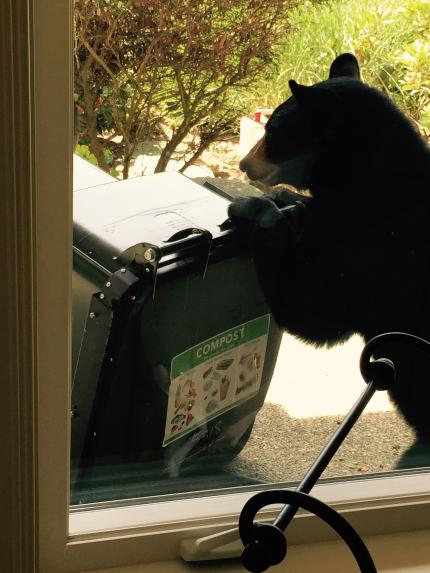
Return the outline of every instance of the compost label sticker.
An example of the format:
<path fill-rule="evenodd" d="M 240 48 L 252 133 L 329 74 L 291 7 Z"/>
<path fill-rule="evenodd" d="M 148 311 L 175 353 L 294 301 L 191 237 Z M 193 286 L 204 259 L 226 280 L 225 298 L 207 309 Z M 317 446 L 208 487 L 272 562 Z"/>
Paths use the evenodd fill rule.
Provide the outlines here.
<path fill-rule="evenodd" d="M 270 315 L 268 314 L 236 326 L 196 345 L 173 358 L 171 365 L 171 382 L 169 392 L 165 430 L 163 447 L 183 436 L 212 419 L 235 407 L 256 395 L 260 387 L 266 349 L 270 320 Z"/>

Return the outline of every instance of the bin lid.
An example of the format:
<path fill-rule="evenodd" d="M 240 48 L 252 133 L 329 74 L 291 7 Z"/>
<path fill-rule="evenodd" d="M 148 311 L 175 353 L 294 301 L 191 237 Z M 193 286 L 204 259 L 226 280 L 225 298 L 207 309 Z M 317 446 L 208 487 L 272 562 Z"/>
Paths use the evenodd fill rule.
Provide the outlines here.
<path fill-rule="evenodd" d="M 74 229 L 73 246 L 98 261 L 98 251 L 103 259 L 115 259 L 128 249 L 142 243 L 150 243 L 161 247 L 172 235 L 181 230 L 191 228 L 205 229 L 215 236 L 221 233 L 219 225 L 227 219 L 227 211 L 229 200 L 202 186 L 178 172 L 169 172 L 145 176 L 123 181 L 117 181 L 75 191 L 73 195 Z"/>
<path fill-rule="evenodd" d="M 114 177 L 97 166 L 91 163 L 85 159 L 74 153 L 73 158 L 73 190 L 76 191 L 81 189 L 112 182 L 119 181 Z"/>

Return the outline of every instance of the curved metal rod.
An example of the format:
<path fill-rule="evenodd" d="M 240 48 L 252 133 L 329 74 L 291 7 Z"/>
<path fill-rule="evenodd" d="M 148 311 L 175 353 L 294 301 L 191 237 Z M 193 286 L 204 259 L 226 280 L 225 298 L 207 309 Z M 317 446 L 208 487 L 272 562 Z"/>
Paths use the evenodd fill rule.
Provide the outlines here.
<path fill-rule="evenodd" d="M 388 332 L 374 337 L 365 346 L 361 354 L 359 364 L 361 373 L 368 386 L 367 390 L 360 398 L 344 421 L 348 423 L 340 436 L 335 432 L 320 456 L 311 467 L 296 490 L 275 490 L 263 492 L 255 495 L 245 504 L 239 519 L 239 532 L 245 547 L 242 556 L 243 565 L 251 572 L 260 573 L 272 565 L 279 563 L 285 558 L 287 547 L 284 530 L 300 506 L 313 513 L 331 525 L 349 546 L 359 566 L 362 573 L 376 573 L 376 569 L 364 543 L 349 523 L 334 510 L 317 499 L 307 495 L 360 415 L 365 405 L 376 390 L 386 390 L 391 388 L 395 380 L 395 366 L 390 359 L 384 357 L 372 360 L 373 355 L 380 346 L 389 343 L 400 343 L 417 347 L 430 355 L 430 343 L 417 336 L 401 332 Z M 254 523 L 255 514 L 264 507 L 275 503 L 285 503 L 284 507 L 273 524 L 264 524 Z"/>
<path fill-rule="evenodd" d="M 256 527 L 253 521 L 258 511 L 268 505 L 278 503 L 290 504 L 298 508 L 302 508 L 314 514 L 330 525 L 346 543 L 353 554 L 360 569 L 361 573 L 378 573 L 368 550 L 362 539 L 350 524 L 336 511 L 321 501 L 305 493 L 289 490 L 273 490 L 259 493 L 252 497 L 245 505 L 239 519 L 239 533 L 246 548 L 242 557 L 245 567 L 251 566 L 251 571 L 258 571 L 255 565 L 260 566 L 260 571 L 264 571 L 268 567 L 282 561 L 286 553 L 286 542 L 284 552 L 280 544 L 280 534 L 284 537 L 283 532 L 274 526 L 262 527 Z M 255 555 L 252 547 L 257 545 L 259 554 L 262 549 L 266 556 L 271 556 L 270 563 L 255 563 Z"/>
<path fill-rule="evenodd" d="M 373 380 L 375 372 L 373 368 L 376 362 L 392 364 L 388 357 L 379 359 L 374 362 L 370 361 L 372 356 L 381 345 L 389 343 L 399 343 L 408 344 L 416 347 L 430 355 L 430 343 L 424 339 L 412 334 L 401 332 L 387 332 L 373 337 L 365 346 L 361 354 L 359 365 L 361 374 L 364 380 L 368 383 Z"/>

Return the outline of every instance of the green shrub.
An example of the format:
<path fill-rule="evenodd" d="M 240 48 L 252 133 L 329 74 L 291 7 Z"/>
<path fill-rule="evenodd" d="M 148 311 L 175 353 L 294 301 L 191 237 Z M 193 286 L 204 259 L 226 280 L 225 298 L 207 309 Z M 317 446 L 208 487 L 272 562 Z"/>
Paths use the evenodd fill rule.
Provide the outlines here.
<path fill-rule="evenodd" d="M 344 0 L 313 3 L 308 0 L 286 15 L 286 26 L 291 26 L 293 30 L 278 49 L 279 57 L 277 64 L 269 69 L 267 75 L 254 86 L 254 91 L 240 94 L 243 107 L 250 112 L 257 107 L 274 107 L 289 96 L 288 81 L 291 77 L 300 83 L 309 84 L 325 79 L 332 60 L 337 55 L 346 51 L 354 53 L 359 61 L 364 81 L 390 94 L 414 121 L 424 130 L 430 126 L 429 92 L 430 88 L 430 0 Z"/>

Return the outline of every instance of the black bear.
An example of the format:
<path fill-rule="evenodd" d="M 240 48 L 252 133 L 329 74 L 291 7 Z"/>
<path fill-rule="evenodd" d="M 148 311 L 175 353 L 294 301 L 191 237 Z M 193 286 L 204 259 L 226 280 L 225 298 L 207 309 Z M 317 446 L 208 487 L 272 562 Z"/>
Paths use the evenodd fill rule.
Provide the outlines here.
<path fill-rule="evenodd" d="M 311 86 L 304 86 L 290 80 L 292 96 L 276 109 L 267 123 L 264 136 L 241 162 L 240 167 L 252 179 L 269 185 L 288 184 L 308 194 L 300 194 L 284 189 L 260 198 L 239 199 L 230 205 L 229 215 L 233 225 L 252 247 L 254 260 L 263 290 L 276 321 L 291 333 L 318 346 L 335 344 L 345 340 L 353 333 L 360 333 L 366 341 L 383 332 L 402 331 L 430 340 L 430 149 L 406 117 L 383 93 L 361 82 L 358 62 L 352 54 L 343 54 L 333 61 L 328 79 Z M 416 432 L 417 444 L 413 451 L 430 452 L 430 357 L 412 348 L 394 345 L 385 352 L 395 362 L 397 377 L 390 394 L 403 416 Z M 289 215 L 282 214 L 278 207 L 295 204 Z M 411 454 L 403 465 L 422 463 L 423 459 L 413 462 Z M 430 465 L 430 453 L 424 463 Z"/>

